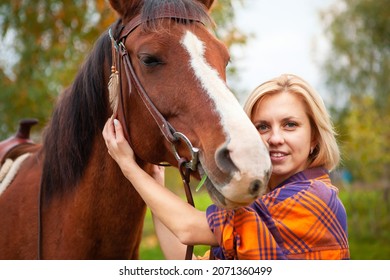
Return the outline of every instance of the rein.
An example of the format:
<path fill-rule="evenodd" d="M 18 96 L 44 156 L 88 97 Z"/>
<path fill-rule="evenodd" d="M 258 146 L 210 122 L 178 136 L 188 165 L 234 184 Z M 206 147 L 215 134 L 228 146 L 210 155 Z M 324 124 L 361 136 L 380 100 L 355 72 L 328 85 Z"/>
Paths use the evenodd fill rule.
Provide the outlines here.
<path fill-rule="evenodd" d="M 135 85 L 135 90 L 143 102 L 148 111 L 156 123 L 167 141 L 171 144 L 172 152 L 178 162 L 178 168 L 180 172 L 186 195 L 187 201 L 191 206 L 195 207 L 190 187 L 190 172 L 197 170 L 199 148 L 193 147 L 188 138 L 182 133 L 175 130 L 159 111 L 150 99 L 147 93 L 138 78 L 131 62 L 131 59 L 125 46 L 125 42 L 129 34 L 137 28 L 142 23 L 141 16 L 138 15 L 125 25 L 120 32 L 119 40 L 115 40 L 109 29 L 109 35 L 112 43 L 113 55 L 113 63 L 114 71 L 118 71 L 119 77 L 119 91 L 117 111 L 116 113 L 119 120 L 123 125 L 124 129 L 124 135 L 130 145 L 129 129 L 126 120 L 124 105 L 124 91 L 122 87 L 122 77 L 119 73 L 123 70 L 125 73 L 125 78 L 129 88 L 128 95 L 132 94 L 132 85 Z M 154 19 L 159 19 L 166 18 L 180 20 L 188 20 L 203 23 L 201 19 L 195 16 L 179 14 L 173 10 L 165 9 Z M 184 142 L 187 146 L 191 155 L 191 160 L 186 159 L 178 154 L 176 146 L 180 141 Z M 187 245 L 185 260 L 191 260 L 193 253 L 193 246 Z M 115 69 L 115 64 L 118 65 L 118 69 Z"/>

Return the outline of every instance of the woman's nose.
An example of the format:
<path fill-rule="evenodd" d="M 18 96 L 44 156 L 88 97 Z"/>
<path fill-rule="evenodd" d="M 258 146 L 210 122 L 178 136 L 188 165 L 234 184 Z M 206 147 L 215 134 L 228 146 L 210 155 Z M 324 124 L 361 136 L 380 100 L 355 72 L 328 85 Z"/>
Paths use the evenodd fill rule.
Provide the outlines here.
<path fill-rule="evenodd" d="M 284 143 L 284 138 L 282 132 L 277 129 L 273 129 L 270 134 L 270 136 L 268 140 L 268 144 L 271 145 L 279 145 Z"/>

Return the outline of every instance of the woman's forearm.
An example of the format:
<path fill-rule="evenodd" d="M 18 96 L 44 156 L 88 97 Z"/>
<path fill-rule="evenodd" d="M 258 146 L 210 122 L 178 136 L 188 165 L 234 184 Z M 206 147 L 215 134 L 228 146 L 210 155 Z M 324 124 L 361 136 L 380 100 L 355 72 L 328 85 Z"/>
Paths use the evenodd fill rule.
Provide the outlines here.
<path fill-rule="evenodd" d="M 159 241 L 160 247 L 166 259 L 171 260 L 177 260 L 185 258 L 186 250 L 187 246 L 180 242 L 179 240 L 165 225 L 152 213 L 153 222 L 156 234 Z"/>

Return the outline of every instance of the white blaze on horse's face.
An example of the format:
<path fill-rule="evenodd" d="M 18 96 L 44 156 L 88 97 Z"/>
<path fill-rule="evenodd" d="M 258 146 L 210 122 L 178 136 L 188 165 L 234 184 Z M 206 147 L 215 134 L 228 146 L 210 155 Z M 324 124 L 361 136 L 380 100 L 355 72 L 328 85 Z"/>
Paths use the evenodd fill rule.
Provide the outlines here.
<path fill-rule="evenodd" d="M 203 42 L 191 32 L 187 31 L 182 39 L 182 44 L 190 57 L 190 65 L 193 70 L 196 77 L 209 97 L 215 105 L 215 110 L 220 117 L 221 123 L 225 133 L 227 141 L 218 150 L 215 156 L 217 166 L 223 171 L 230 174 L 231 179 L 227 184 L 219 185 L 213 182 L 212 175 L 208 174 L 212 184 L 207 184 L 208 190 L 214 201 L 221 206 L 229 208 L 241 205 L 246 205 L 265 192 L 271 168 L 271 164 L 268 152 L 257 131 L 241 107 L 237 100 L 220 77 L 217 71 L 208 64 L 205 57 L 205 48 Z M 207 166 L 203 166 L 207 174 Z"/>

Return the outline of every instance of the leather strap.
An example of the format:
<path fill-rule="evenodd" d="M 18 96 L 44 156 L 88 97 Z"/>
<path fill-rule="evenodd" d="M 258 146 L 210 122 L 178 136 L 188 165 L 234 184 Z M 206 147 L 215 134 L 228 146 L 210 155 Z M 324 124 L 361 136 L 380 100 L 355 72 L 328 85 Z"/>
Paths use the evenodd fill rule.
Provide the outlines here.
<path fill-rule="evenodd" d="M 141 15 L 138 15 L 136 16 L 124 26 L 121 32 L 118 40 L 119 42 L 123 40 L 124 39 L 126 39 L 129 34 L 136 28 L 141 24 Z"/>
<path fill-rule="evenodd" d="M 127 51 L 124 46 L 125 45 L 119 44 L 119 53 L 123 63 L 124 71 L 126 75 L 127 83 L 130 85 L 133 80 L 136 90 L 136 91 L 142 100 L 147 109 L 159 127 L 162 133 L 170 144 L 178 140 L 173 136 L 172 126 L 165 119 L 152 102 L 141 84 L 136 74 L 132 65 Z"/>
<path fill-rule="evenodd" d="M 165 4 L 164 6 L 159 12 L 153 19 L 153 20 L 157 19 L 161 19 L 168 18 L 189 21 L 195 21 L 204 24 L 204 23 L 201 18 L 197 16 L 189 14 L 180 13 L 176 9 L 172 8 L 169 4 Z M 122 39 L 127 38 L 127 37 L 134 29 L 138 27 L 141 23 L 146 22 L 151 19 L 142 19 L 140 14 L 139 14 L 126 24 L 121 32 L 120 36 L 118 41 L 122 41 Z"/>
<path fill-rule="evenodd" d="M 191 206 L 195 207 L 195 206 L 194 202 L 189 183 L 190 183 L 190 169 L 186 167 L 187 160 L 184 158 L 180 158 L 178 161 L 178 167 L 182 180 L 184 187 L 187 200 L 187 201 Z M 192 245 L 188 245 L 186 251 L 185 260 L 190 260 L 192 259 L 194 246 Z"/>
<path fill-rule="evenodd" d="M 195 207 L 195 205 L 190 186 L 190 168 L 186 167 L 187 160 L 184 158 L 180 158 L 178 161 L 178 167 L 182 180 L 184 187 L 185 192 L 187 201 L 192 207 Z M 185 260 L 192 260 L 194 247 L 193 245 L 187 245 L 185 257 Z M 215 258 L 212 247 L 210 247 L 209 261 L 210 260 L 215 260 Z"/>

